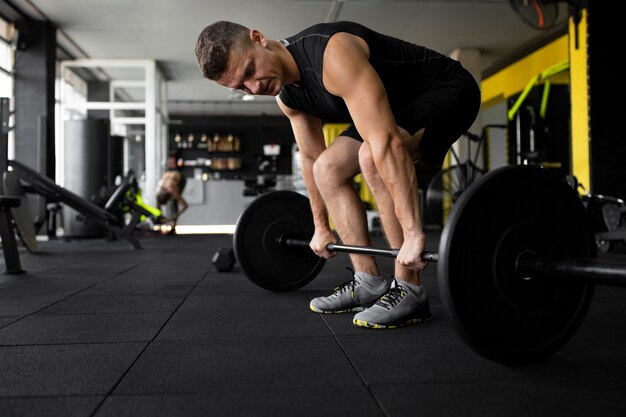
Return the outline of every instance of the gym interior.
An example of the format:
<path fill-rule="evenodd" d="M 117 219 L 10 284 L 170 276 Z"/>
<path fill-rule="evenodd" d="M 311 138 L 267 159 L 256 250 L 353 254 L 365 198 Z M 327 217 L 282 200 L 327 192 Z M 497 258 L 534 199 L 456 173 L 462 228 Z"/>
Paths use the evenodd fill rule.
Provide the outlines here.
<path fill-rule="evenodd" d="M 0 232 L 3 254 L 0 263 L 0 416 L 13 416 L 562 416 L 626 416 L 626 293 L 626 168 L 626 142 L 616 124 L 626 110 L 611 48 L 621 20 L 608 3 L 595 0 L 387 1 L 351 0 L 296 1 L 280 0 L 238 1 L 4 0 L 0 2 Z M 314 230 L 298 147 L 288 120 L 272 98 L 232 91 L 202 78 L 193 54 L 196 39 L 206 24 L 227 19 L 259 30 L 271 39 L 283 39 L 319 22 L 354 21 L 386 34 L 432 48 L 463 63 L 481 88 L 481 111 L 471 128 L 456 141 L 438 172 L 418 176 L 419 202 L 429 263 L 420 276 L 432 309 L 432 321 L 390 329 L 366 329 L 353 325 L 352 314 L 318 314 L 308 309 L 311 299 L 327 295 L 349 276 L 351 253 L 373 254 L 384 274 L 392 274 L 397 252 L 386 243 L 375 199 L 361 174 L 352 181 L 365 209 L 372 247 L 336 244 L 337 256 L 324 261 L 307 247 Z M 186 179 L 182 196 L 189 206 L 174 225 L 166 221 L 178 208 L 171 202 L 160 207 L 155 201 L 161 176 L 175 170 Z M 348 122 L 323 122 L 325 145 L 330 145 Z"/>

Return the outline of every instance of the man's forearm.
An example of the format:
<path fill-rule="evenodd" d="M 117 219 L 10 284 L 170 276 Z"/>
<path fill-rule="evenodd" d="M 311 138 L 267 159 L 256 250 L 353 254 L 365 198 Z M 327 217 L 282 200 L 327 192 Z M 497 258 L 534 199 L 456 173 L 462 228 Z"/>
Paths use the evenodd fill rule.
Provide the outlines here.
<path fill-rule="evenodd" d="M 418 194 L 418 185 L 414 165 L 408 153 L 399 140 L 395 145 L 390 145 L 380 149 L 378 151 L 374 150 L 374 161 L 381 178 L 389 191 L 395 207 L 395 213 L 401 225 L 405 237 L 423 234 L 423 228 L 421 220 L 420 209 Z"/>
<path fill-rule="evenodd" d="M 309 198 L 313 216 L 313 221 L 316 229 L 330 228 L 328 221 L 328 210 L 315 182 L 313 174 L 313 161 L 306 161 L 303 157 L 302 164 L 302 174 L 305 185 L 309 195 Z"/>

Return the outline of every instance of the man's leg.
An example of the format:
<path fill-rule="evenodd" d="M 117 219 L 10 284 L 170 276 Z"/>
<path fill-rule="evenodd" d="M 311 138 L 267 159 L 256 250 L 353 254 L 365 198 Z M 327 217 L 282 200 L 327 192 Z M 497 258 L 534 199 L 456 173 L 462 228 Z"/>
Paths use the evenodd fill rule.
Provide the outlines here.
<path fill-rule="evenodd" d="M 347 244 L 372 246 L 367 224 L 366 213 L 362 202 L 353 185 L 353 179 L 360 171 L 358 156 L 361 142 L 348 137 L 339 136 L 323 153 L 315 163 L 313 170 L 316 183 L 327 207 L 334 226 L 342 241 Z M 374 256 L 350 254 L 351 261 L 356 270 L 378 275 L 378 270 Z"/>
<path fill-rule="evenodd" d="M 361 142 L 348 137 L 340 136 L 324 152 L 315 163 L 313 170 L 316 184 L 323 198 L 334 226 L 340 238 L 345 244 L 372 246 L 368 229 L 365 208 L 353 185 L 353 177 L 360 172 L 358 158 Z M 340 313 L 362 308 L 376 301 L 389 288 L 389 282 L 380 275 L 375 258 L 367 255 L 350 254 L 350 258 L 355 270 L 352 279 L 336 288 L 331 296 L 314 298 L 311 302 L 310 309 L 319 313 Z"/>
<path fill-rule="evenodd" d="M 374 164 L 373 158 L 370 147 L 364 142 L 359 152 L 359 161 L 363 175 L 375 198 L 385 236 L 391 248 L 400 248 L 404 241 L 402 229 L 396 215 L 393 201 L 390 194 L 378 172 Z M 419 143 L 423 134 L 423 129 L 412 135 L 400 128 L 408 152 L 412 160 L 416 160 L 420 158 Z M 418 271 L 414 271 L 395 263 L 395 276 L 403 281 L 409 282 L 416 285 L 420 285 L 420 280 Z"/>
<path fill-rule="evenodd" d="M 427 321 L 432 319 L 427 296 L 424 289 L 420 284 L 419 272 L 408 269 L 395 262 L 395 283 L 381 299 L 369 309 L 355 315 L 353 322 L 356 326 L 375 328 L 392 328 L 409 324 Z M 368 144 L 364 143 L 359 152 L 359 159 L 363 175 L 375 198 L 385 235 L 391 247 L 400 248 L 403 242 L 403 232 L 394 210 L 394 204 L 390 194 L 375 166 L 371 150 Z M 408 132 L 402 131 L 407 150 L 413 160 L 420 158 L 419 142 L 423 134 L 423 130 L 412 136 Z"/>

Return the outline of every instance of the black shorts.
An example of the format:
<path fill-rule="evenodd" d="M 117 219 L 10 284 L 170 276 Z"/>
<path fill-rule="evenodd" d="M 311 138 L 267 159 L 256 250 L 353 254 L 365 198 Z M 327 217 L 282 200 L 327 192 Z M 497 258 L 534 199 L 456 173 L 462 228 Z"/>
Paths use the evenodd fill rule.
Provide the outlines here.
<path fill-rule="evenodd" d="M 450 147 L 467 131 L 475 120 L 480 109 L 481 99 L 480 90 L 474 78 L 469 73 L 448 83 L 442 83 L 417 96 L 400 107 L 394 107 L 394 116 L 398 125 L 410 133 L 413 134 L 425 127 L 424 135 L 420 143 L 422 154 L 422 161 L 415 161 L 423 165 L 438 169 L 440 168 Z M 363 141 L 355 126 L 352 124 L 339 135 Z"/>

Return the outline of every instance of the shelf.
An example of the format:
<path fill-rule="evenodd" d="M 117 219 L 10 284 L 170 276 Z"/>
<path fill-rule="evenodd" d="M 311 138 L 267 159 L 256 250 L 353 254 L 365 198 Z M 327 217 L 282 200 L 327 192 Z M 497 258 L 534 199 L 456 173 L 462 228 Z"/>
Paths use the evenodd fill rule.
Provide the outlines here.
<path fill-rule="evenodd" d="M 240 154 L 229 153 L 228 156 L 223 155 L 212 155 L 205 157 L 189 159 L 179 158 L 176 162 L 177 167 L 191 168 L 203 168 L 212 171 L 231 171 L 240 170 L 243 164 L 243 160 Z"/>

